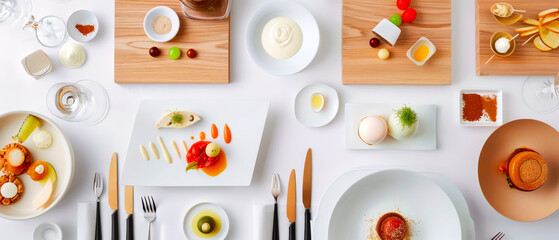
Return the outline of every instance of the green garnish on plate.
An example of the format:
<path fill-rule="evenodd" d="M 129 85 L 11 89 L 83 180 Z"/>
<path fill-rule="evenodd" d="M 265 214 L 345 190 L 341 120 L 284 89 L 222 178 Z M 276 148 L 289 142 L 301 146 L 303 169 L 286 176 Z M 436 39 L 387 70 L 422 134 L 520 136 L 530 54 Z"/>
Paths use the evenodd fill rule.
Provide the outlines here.
<path fill-rule="evenodd" d="M 411 127 L 418 121 L 417 117 L 417 113 L 414 111 L 408 106 L 404 105 L 403 107 L 396 111 L 396 114 L 401 124 L 403 129 Z"/>
<path fill-rule="evenodd" d="M 178 124 L 182 123 L 183 119 L 184 119 L 182 115 L 179 113 L 173 112 L 171 119 L 172 123 L 174 124 Z"/>

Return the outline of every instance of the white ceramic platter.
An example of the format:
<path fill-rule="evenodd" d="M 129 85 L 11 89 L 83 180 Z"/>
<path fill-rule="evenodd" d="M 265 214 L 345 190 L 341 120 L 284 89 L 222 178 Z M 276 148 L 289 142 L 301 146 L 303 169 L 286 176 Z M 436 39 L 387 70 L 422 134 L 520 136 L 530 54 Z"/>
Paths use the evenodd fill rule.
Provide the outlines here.
<path fill-rule="evenodd" d="M 186 214 L 183 221 L 183 230 L 187 239 L 192 240 L 224 240 L 228 234 L 230 226 L 229 219 L 227 214 L 223 208 L 215 204 L 211 203 L 199 203 L 190 208 Z M 203 210 L 209 210 L 214 212 L 220 217 L 221 221 L 221 228 L 219 232 L 216 236 L 209 238 L 202 238 L 195 235 L 191 229 L 191 225 L 190 224 L 193 218 L 196 214 Z"/>
<path fill-rule="evenodd" d="M 436 150 L 437 146 L 436 136 L 437 116 L 437 110 L 436 105 L 428 104 L 405 104 L 417 112 L 418 119 L 418 128 L 413 136 L 407 139 L 400 141 L 388 136 L 380 144 L 369 145 L 363 142 L 358 135 L 358 128 L 361 120 L 368 116 L 380 115 L 385 119 L 389 119 L 390 115 L 396 110 L 402 107 L 404 104 L 363 103 L 358 104 L 354 103 L 347 103 L 345 106 L 345 149 L 393 149 L 416 150 Z"/>
<path fill-rule="evenodd" d="M 42 215 L 54 207 L 63 197 L 69 188 L 72 180 L 74 168 L 74 161 L 72 148 L 67 138 L 53 122 L 41 114 L 25 111 L 16 111 L 7 113 L 0 115 L 0 149 L 8 144 L 13 143 L 12 136 L 16 135 L 27 115 L 31 114 L 40 119 L 41 125 L 39 129 L 47 130 L 53 135 L 53 143 L 50 148 L 43 150 L 36 147 L 33 142 L 33 137 L 35 132 L 22 144 L 29 149 L 34 160 L 41 160 L 51 163 L 57 174 L 57 179 L 54 185 L 54 191 L 49 201 L 46 208 L 37 211 L 32 207 L 32 203 L 42 190 L 43 186 L 32 180 L 25 172 L 17 177 L 23 182 L 24 190 L 22 197 L 16 203 L 6 206 L 0 204 L 0 217 L 16 220 L 23 220 L 33 218 Z"/>
<path fill-rule="evenodd" d="M 287 0 L 282 1 L 272 1 L 263 6 L 253 14 L 247 26 L 246 33 L 246 40 L 247 48 L 254 62 L 267 72 L 276 75 L 288 75 L 296 73 L 304 69 L 311 63 L 315 56 L 319 46 L 320 36 L 318 25 L 312 14 L 302 6 L 297 3 Z M 261 42 L 262 31 L 265 25 L 272 19 L 277 17 L 286 17 L 291 19 L 297 23 L 303 33 L 303 41 L 300 50 L 293 56 L 287 59 L 276 59 L 272 57 L 265 51 Z"/>
<path fill-rule="evenodd" d="M 357 181 L 346 190 L 337 202 L 328 225 L 328 239 L 373 239 L 377 236 L 373 226 L 382 215 L 388 212 L 397 212 L 407 219 L 411 236 L 415 239 L 460 239 L 462 235 L 458 214 L 451 200 L 439 186 L 421 174 L 402 170 L 386 170 L 373 173 Z"/>
<path fill-rule="evenodd" d="M 326 85 L 315 83 L 307 86 L 300 90 L 295 99 L 294 106 L 295 115 L 298 121 L 309 127 L 321 127 L 331 122 L 337 114 L 339 105 L 338 95 L 335 89 Z M 320 112 L 313 112 L 311 104 L 311 98 L 314 93 L 318 93 L 323 95 L 325 99 L 325 104 L 323 108 Z"/>
<path fill-rule="evenodd" d="M 340 176 L 333 182 L 329 186 L 321 199 L 316 217 L 314 218 L 313 235 L 315 239 L 323 239 L 328 240 L 328 226 L 334 209 L 338 201 L 344 192 L 357 181 L 375 172 L 381 171 L 382 170 L 371 168 L 360 168 L 345 173 Z M 475 231 L 474 224 L 469 211 L 467 203 L 461 192 L 450 180 L 443 176 L 436 173 L 428 172 L 417 172 L 420 174 L 428 178 L 438 185 L 448 196 L 454 204 L 460 220 L 462 235 L 462 239 L 475 239 Z"/>
<path fill-rule="evenodd" d="M 269 102 L 261 101 L 233 101 L 189 100 L 147 100 L 140 103 L 130 140 L 122 175 L 122 184 L 129 185 L 152 186 L 246 186 L 250 185 L 265 124 L 269 106 Z M 182 140 L 186 141 L 188 147 L 200 139 L 200 132 L 205 132 L 207 141 L 216 142 L 226 154 L 227 162 L 227 168 L 219 175 L 215 177 L 209 176 L 202 171 L 194 171 L 185 172 L 186 166 L 186 154 L 181 144 Z M 193 112 L 201 116 L 201 120 L 193 125 L 180 129 L 169 128 L 165 129 L 157 129 L 156 124 L 162 116 L 173 110 L 181 110 Z M 150 160 L 146 161 L 141 154 L 139 146 L 143 145 L 149 151 L 148 142 L 154 143 L 161 157 L 157 160 L 150 152 Z M 158 136 L 161 136 L 172 159 L 172 163 L 167 163 L 162 150 L 158 142 Z M 223 139 L 223 128 L 226 123 L 231 130 L 232 140 L 230 144 L 226 144 Z M 210 132 L 212 123 L 217 126 L 219 135 L 216 139 L 212 139 Z M 181 157 L 179 160 L 170 142 L 175 141 L 180 149 Z"/>
<path fill-rule="evenodd" d="M 503 102 L 502 91 L 498 90 L 461 90 L 459 94 L 459 115 L 458 113 L 460 124 L 463 126 L 501 126 L 503 123 Z M 473 122 L 463 121 L 463 108 L 465 104 L 462 97 L 463 94 L 469 94 L 474 93 L 483 96 L 491 95 L 495 95 L 497 99 L 497 112 L 496 121 L 494 122 L 491 121 L 488 116 L 487 117 L 484 110 L 484 116 L 482 116 L 481 120 Z"/>

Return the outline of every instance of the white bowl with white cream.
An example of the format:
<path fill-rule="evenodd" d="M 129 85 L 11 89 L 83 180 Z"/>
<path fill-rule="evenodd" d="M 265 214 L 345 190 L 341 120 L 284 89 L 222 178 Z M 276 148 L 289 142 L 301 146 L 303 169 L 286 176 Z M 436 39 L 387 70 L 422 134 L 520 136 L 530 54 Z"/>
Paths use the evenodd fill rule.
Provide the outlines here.
<path fill-rule="evenodd" d="M 320 37 L 319 29 L 315 19 L 311 13 L 301 5 L 291 1 L 273 1 L 263 6 L 257 10 L 250 20 L 246 32 L 246 40 L 247 48 L 252 58 L 256 64 L 269 73 L 276 75 L 288 75 L 296 73 L 307 67 L 313 60 L 319 47 Z"/>

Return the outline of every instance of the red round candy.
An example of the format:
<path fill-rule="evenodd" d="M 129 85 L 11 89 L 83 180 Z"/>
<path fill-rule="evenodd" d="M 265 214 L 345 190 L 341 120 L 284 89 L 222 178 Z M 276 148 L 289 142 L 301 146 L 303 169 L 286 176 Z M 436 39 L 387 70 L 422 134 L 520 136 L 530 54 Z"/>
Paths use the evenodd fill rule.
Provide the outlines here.
<path fill-rule="evenodd" d="M 149 53 L 152 57 L 156 57 L 160 55 L 160 51 L 157 47 L 153 47 L 149 49 Z"/>
<path fill-rule="evenodd" d="M 416 19 L 417 15 L 417 12 L 412 8 L 408 8 L 410 9 L 407 9 L 403 12 L 402 17 L 403 22 L 407 23 L 411 23 L 412 22 Z"/>
<path fill-rule="evenodd" d="M 188 49 L 187 54 L 187 55 L 189 58 L 193 58 L 197 56 L 197 52 L 193 49 Z"/>
<path fill-rule="evenodd" d="M 378 47 L 380 43 L 378 39 L 376 38 L 371 38 L 369 43 L 372 48 L 374 48 Z"/>
<path fill-rule="evenodd" d="M 401 10 L 405 10 L 406 9 L 410 6 L 411 2 L 411 0 L 397 0 L 397 4 L 396 2 L 397 7 Z"/>

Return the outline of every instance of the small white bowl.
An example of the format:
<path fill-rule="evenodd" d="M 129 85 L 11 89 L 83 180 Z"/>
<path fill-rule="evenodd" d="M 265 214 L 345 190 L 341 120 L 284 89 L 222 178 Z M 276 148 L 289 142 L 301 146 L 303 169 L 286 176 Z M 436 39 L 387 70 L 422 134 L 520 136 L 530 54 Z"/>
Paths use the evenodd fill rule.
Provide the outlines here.
<path fill-rule="evenodd" d="M 49 239 L 62 240 L 63 238 L 63 233 L 61 229 L 57 224 L 48 222 L 47 223 L 43 223 L 37 226 L 34 231 L 33 236 L 33 240 L 45 240 Z"/>
<path fill-rule="evenodd" d="M 99 23 L 97 18 L 93 12 L 86 10 L 78 10 L 71 15 L 68 19 L 67 24 L 67 29 L 68 33 L 72 39 L 78 42 L 87 42 L 91 40 L 96 36 L 99 29 Z M 76 27 L 77 24 L 86 25 L 94 25 L 94 31 L 84 36 Z"/>
<path fill-rule="evenodd" d="M 180 28 L 180 21 L 178 16 L 176 12 L 172 9 L 168 7 L 164 6 L 159 6 L 150 10 L 145 16 L 143 24 L 144 30 L 147 36 L 152 40 L 156 42 L 166 42 L 171 40 L 175 37 L 178 32 Z M 153 23 L 155 19 L 160 16 L 164 16 L 168 17 L 171 21 L 172 25 L 171 30 L 166 34 L 157 34 L 153 28 Z"/>
<path fill-rule="evenodd" d="M 216 204 L 210 203 L 199 203 L 190 208 L 186 214 L 183 223 L 183 230 L 187 239 L 192 240 L 224 240 L 228 234 L 229 228 L 229 219 L 227 214 L 223 208 Z M 192 219 L 196 214 L 203 210 L 210 210 L 218 214 L 221 219 L 221 229 L 219 233 L 215 236 L 210 238 L 201 238 L 195 235 L 192 231 L 190 227 L 190 223 Z"/>
<path fill-rule="evenodd" d="M 429 39 L 425 37 L 421 37 L 407 52 L 407 57 L 413 62 L 417 65 L 420 66 L 424 65 L 434 54 L 436 52 L 436 48 L 434 45 Z M 414 55 L 415 51 L 422 45 L 426 45 L 429 49 L 429 53 L 427 56 L 423 61 L 419 62 L 415 60 Z"/>

